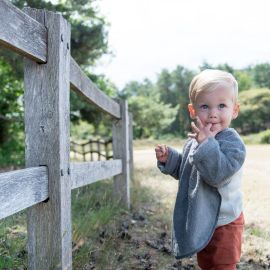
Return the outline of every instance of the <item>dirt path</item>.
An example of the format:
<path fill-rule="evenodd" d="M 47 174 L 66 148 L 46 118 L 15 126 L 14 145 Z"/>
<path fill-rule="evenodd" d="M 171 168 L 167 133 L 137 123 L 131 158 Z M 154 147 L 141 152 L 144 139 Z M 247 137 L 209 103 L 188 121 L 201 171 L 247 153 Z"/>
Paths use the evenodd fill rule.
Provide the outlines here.
<path fill-rule="evenodd" d="M 249 260 L 264 261 L 270 259 L 270 174 L 270 145 L 251 145 L 247 147 L 247 157 L 244 166 L 243 185 L 245 218 L 246 222 L 245 243 L 243 249 L 243 256 Z M 134 156 L 135 168 L 141 175 L 141 184 L 147 187 L 151 187 L 155 193 L 159 196 L 161 202 L 165 203 L 171 211 L 175 200 L 178 182 L 169 176 L 163 175 L 156 169 L 156 161 L 154 152 L 154 148 L 150 149 L 140 150 L 134 150 Z"/>

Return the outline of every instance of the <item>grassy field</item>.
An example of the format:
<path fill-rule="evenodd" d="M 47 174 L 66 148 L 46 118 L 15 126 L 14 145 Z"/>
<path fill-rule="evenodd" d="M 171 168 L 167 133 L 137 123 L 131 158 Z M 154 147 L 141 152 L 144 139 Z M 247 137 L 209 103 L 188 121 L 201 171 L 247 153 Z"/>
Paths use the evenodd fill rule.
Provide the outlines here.
<path fill-rule="evenodd" d="M 156 167 L 156 162 L 154 152 L 154 146 L 158 141 L 134 142 L 135 179 L 132 183 L 131 195 L 132 199 L 132 206 L 129 212 L 112 199 L 112 179 L 72 191 L 73 255 L 73 269 L 78 270 L 96 269 L 105 270 L 153 269 L 171 270 L 176 269 L 198 269 L 194 258 L 177 261 L 171 256 L 170 244 L 171 216 L 176 194 L 178 182 L 172 178 L 161 174 Z M 244 239 L 243 256 L 239 268 L 244 270 L 253 269 L 251 270 L 269 269 L 270 261 L 270 172 L 270 145 L 248 145 L 247 150 L 247 157 L 244 170 L 243 185 L 245 209 L 246 227 Z M 0 221 L 0 269 L 27 269 L 26 228 L 26 220 L 25 213 L 23 212 Z M 183 141 L 179 140 L 174 140 L 167 144 L 180 149 Z"/>

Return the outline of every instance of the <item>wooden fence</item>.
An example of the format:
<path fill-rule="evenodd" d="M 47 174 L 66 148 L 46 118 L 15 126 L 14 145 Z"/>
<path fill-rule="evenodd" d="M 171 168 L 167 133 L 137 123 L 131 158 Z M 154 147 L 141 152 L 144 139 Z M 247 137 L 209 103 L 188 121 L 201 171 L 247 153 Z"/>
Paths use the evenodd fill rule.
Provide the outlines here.
<path fill-rule="evenodd" d="M 131 152 L 132 152 L 128 109 L 126 101 L 120 100 L 116 101 L 111 99 L 96 87 L 82 71 L 70 54 L 70 24 L 59 14 L 47 11 L 25 8 L 21 11 L 6 0 L 0 0 L 0 45 L 5 47 L 25 57 L 24 64 L 24 87 L 26 163 L 25 169 L 0 174 L 0 220 L 28 207 L 27 218 L 29 269 L 41 270 L 46 269 L 72 269 L 72 241 L 71 218 L 71 190 L 107 178 L 114 177 L 114 192 L 129 208 L 130 200 L 129 189 Z M 75 92 L 84 97 L 87 102 L 96 104 L 101 110 L 111 115 L 114 120 L 112 125 L 113 141 L 113 160 L 92 162 L 70 163 L 70 157 L 69 124 L 70 110 L 69 90 L 70 86 Z"/>

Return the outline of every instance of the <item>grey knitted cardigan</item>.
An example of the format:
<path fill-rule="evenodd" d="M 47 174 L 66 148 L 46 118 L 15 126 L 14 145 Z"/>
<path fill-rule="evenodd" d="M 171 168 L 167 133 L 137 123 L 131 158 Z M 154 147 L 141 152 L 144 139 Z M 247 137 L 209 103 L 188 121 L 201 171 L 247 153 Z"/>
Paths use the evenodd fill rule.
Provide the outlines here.
<path fill-rule="evenodd" d="M 169 155 L 166 163 L 158 162 L 158 167 L 164 174 L 168 174 L 179 180 L 179 186 L 173 215 L 172 244 L 174 254 L 177 259 L 190 256 L 202 250 L 208 243 L 212 236 L 217 224 L 221 202 L 221 196 L 218 191 L 218 188 L 228 184 L 228 179 L 242 167 L 245 157 L 245 147 L 243 142 L 237 132 L 231 128 L 227 128 L 219 133 L 214 137 L 209 138 L 199 145 L 195 139 L 189 139 L 185 145 L 182 154 L 169 147 Z"/>

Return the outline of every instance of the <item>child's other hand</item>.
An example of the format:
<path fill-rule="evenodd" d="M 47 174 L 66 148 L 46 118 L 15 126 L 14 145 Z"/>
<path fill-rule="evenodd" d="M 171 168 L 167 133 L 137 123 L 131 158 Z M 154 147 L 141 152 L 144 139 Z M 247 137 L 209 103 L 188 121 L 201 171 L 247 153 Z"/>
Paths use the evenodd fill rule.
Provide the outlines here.
<path fill-rule="evenodd" d="M 168 152 L 168 147 L 165 145 L 157 145 L 155 148 L 156 156 L 157 160 L 163 163 L 167 163 L 166 162 L 168 158 L 169 150 Z"/>
<path fill-rule="evenodd" d="M 209 123 L 205 126 L 204 126 L 201 121 L 197 116 L 196 119 L 196 126 L 194 122 L 191 123 L 191 125 L 193 133 L 189 133 L 188 136 L 188 137 L 193 138 L 195 138 L 199 144 L 203 142 L 205 140 L 210 137 L 215 137 L 216 134 L 221 131 L 221 129 L 217 129 L 213 131 L 211 129 L 212 125 L 213 124 Z"/>

